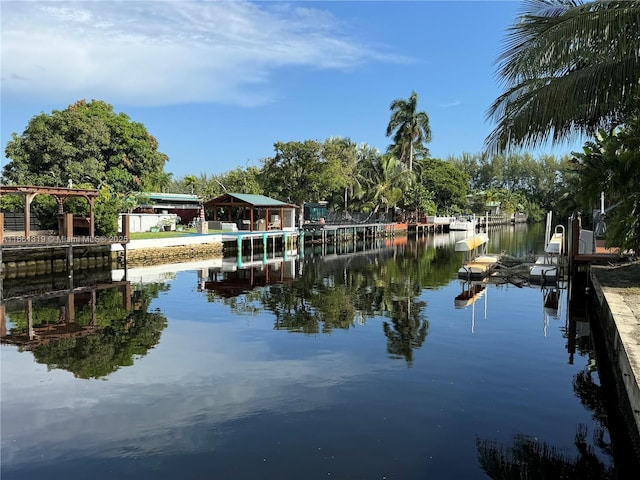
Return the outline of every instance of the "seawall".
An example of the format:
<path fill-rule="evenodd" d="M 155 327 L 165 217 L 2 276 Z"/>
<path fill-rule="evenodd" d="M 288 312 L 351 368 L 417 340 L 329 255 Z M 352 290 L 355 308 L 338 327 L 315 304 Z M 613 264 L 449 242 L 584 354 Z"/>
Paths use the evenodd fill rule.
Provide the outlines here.
<path fill-rule="evenodd" d="M 597 314 L 603 334 L 606 351 L 614 379 L 622 413 L 636 452 L 640 455 L 640 262 L 618 266 L 590 266 L 590 279 L 596 304 Z"/>

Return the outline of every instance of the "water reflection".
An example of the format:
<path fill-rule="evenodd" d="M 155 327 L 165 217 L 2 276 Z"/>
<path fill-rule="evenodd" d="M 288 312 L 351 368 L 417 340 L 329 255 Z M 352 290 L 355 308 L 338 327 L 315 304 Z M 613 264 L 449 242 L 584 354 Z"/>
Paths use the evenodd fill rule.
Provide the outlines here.
<path fill-rule="evenodd" d="M 167 320 L 160 311 L 148 311 L 151 300 L 167 287 L 163 284 L 132 285 L 129 281 L 110 281 L 110 272 L 100 272 L 94 276 L 85 275 L 74 281 L 72 275 L 37 278 L 15 284 L 5 282 L 5 293 L 9 292 L 13 295 L 0 303 L 1 343 L 17 346 L 20 352 L 30 351 L 37 362 L 45 364 L 51 369 L 55 368 L 67 370 L 79 378 L 98 378 L 107 376 L 121 367 L 133 365 L 135 359 L 143 356 L 159 342 L 162 330 L 167 326 Z M 43 284 L 54 288 L 43 293 Z"/>
<path fill-rule="evenodd" d="M 36 361 L 73 371 L 76 376 L 109 379 L 101 382 L 80 381 L 71 375 L 28 368 L 32 351 L 3 345 L 3 478 L 77 477 L 80 470 L 89 478 L 328 478 L 447 478 L 522 477 L 538 470 L 575 473 L 588 463 L 600 478 L 611 478 L 613 442 L 608 440 L 610 407 L 604 406 L 588 330 L 565 314 L 560 289 L 554 311 L 551 287 L 521 288 L 484 282 L 479 287 L 458 282 L 457 272 L 462 260 L 449 239 L 428 238 L 317 252 L 313 246 L 301 257 L 253 262 L 212 261 L 112 272 L 112 278 L 74 287 L 72 303 L 67 290 L 57 297 L 32 299 L 32 325 L 53 325 L 73 304 L 75 324 L 96 328 L 94 343 L 42 354 Z M 28 336 L 29 315 L 24 297 L 7 302 L 8 330 Z M 473 334 L 468 333 L 468 314 L 484 303 L 484 320 Z M 517 241 L 528 248 L 535 240 Z M 465 293 L 473 302 L 455 298 Z"/>
<path fill-rule="evenodd" d="M 483 469 L 490 478 L 497 479 L 526 478 L 547 478 L 588 479 L 597 480 L 621 478 L 616 470 L 600 459 L 595 450 L 588 440 L 588 431 L 585 426 L 581 426 L 576 433 L 574 443 L 577 451 L 577 455 L 572 455 L 545 442 L 533 437 L 521 434 L 515 435 L 512 444 L 506 444 L 484 439 L 477 439 L 477 445 L 479 460 Z M 604 442 L 604 433 L 601 429 L 594 434 L 598 442 Z M 607 450 L 607 445 L 599 445 L 603 450 Z"/>

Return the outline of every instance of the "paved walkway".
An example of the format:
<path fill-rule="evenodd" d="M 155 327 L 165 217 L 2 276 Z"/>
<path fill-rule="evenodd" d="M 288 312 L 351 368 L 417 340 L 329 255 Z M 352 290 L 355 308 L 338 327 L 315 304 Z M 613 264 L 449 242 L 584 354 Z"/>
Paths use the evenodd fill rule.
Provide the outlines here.
<path fill-rule="evenodd" d="M 617 361 L 633 413 L 636 426 L 640 434 L 640 262 L 636 262 L 617 266 L 591 266 L 591 276 L 595 292 L 601 303 L 605 302 L 611 314 L 611 319 L 615 327 L 610 327 L 607 332 L 617 337 L 613 339 L 608 339 L 607 343 L 616 347 L 613 357 L 617 357 Z"/>

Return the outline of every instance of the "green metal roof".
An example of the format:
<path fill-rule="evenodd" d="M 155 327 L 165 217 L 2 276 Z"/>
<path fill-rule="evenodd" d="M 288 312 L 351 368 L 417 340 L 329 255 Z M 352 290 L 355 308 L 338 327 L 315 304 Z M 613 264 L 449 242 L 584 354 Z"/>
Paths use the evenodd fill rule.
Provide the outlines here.
<path fill-rule="evenodd" d="M 243 194 L 229 193 L 233 196 L 238 199 L 252 204 L 256 206 L 269 206 L 280 205 L 284 206 L 289 204 L 263 195 L 251 194 Z"/>
<path fill-rule="evenodd" d="M 199 202 L 200 200 L 197 195 L 186 194 L 168 193 L 146 192 L 142 192 L 138 194 L 151 200 L 159 200 L 180 201 L 184 201 Z"/>
<path fill-rule="evenodd" d="M 237 193 L 226 193 L 206 203 L 209 204 L 216 203 L 220 201 L 224 202 L 225 197 L 230 197 L 241 202 L 257 207 L 296 207 L 294 205 L 262 195 Z"/>

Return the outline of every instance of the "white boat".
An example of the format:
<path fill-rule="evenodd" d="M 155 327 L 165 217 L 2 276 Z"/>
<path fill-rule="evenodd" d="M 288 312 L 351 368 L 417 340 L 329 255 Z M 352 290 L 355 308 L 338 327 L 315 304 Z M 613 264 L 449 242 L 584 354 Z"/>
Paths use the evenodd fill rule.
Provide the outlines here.
<path fill-rule="evenodd" d="M 478 223 L 477 219 L 473 216 L 461 216 L 451 221 L 449 225 L 449 229 L 455 231 L 475 231 Z"/>

